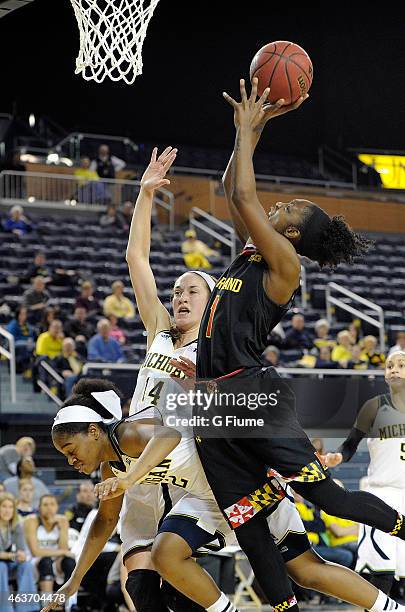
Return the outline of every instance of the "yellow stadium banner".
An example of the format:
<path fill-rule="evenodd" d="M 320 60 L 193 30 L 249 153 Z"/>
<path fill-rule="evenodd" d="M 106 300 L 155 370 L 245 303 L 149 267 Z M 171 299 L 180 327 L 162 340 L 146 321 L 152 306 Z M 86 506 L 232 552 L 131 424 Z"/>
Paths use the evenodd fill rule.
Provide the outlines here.
<path fill-rule="evenodd" d="M 384 154 L 359 154 L 358 157 L 360 161 L 374 168 L 380 175 L 382 183 L 385 188 L 398 189 L 405 189 L 405 156 Z"/>

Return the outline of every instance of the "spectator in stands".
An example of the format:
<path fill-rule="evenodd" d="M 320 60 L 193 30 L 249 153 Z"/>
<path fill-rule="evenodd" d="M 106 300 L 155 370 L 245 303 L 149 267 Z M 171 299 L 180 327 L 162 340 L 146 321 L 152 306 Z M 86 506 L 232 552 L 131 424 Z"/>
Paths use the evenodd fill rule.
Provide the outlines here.
<path fill-rule="evenodd" d="M 43 278 L 45 283 L 51 282 L 52 278 L 52 273 L 50 268 L 46 264 L 46 256 L 43 251 L 39 251 L 35 253 L 33 263 L 29 267 L 26 274 L 25 278 L 27 283 L 33 278 L 39 276 Z"/>
<path fill-rule="evenodd" d="M 297 509 L 303 522 L 309 538 L 314 550 L 325 560 L 342 565 L 346 567 L 350 567 L 353 561 L 353 553 L 341 547 L 330 547 L 326 536 L 326 527 L 320 513 L 319 509 L 314 506 L 305 500 L 297 493 L 293 492 L 294 497 Z"/>
<path fill-rule="evenodd" d="M 34 337 L 34 332 L 32 326 L 28 323 L 27 318 L 28 313 L 26 306 L 20 306 L 16 309 L 15 317 L 7 326 L 7 331 L 13 335 L 15 343 L 16 369 L 17 373 L 22 372 L 25 378 L 30 378 L 32 373 L 31 370 L 32 355 L 35 344 Z"/>
<path fill-rule="evenodd" d="M 112 204 L 109 204 L 105 213 L 100 216 L 99 223 L 103 228 L 109 228 L 113 227 L 122 230 L 126 228 L 125 223 L 121 215 L 117 210 L 116 206 Z"/>
<path fill-rule="evenodd" d="M 133 303 L 128 298 L 124 296 L 124 285 L 122 281 L 117 280 L 111 285 L 112 294 L 106 297 L 104 301 L 104 314 L 107 318 L 111 314 L 116 316 L 119 319 L 132 319 L 135 315 L 135 309 Z"/>
<path fill-rule="evenodd" d="M 361 358 L 368 360 L 369 367 L 380 368 L 384 367 L 385 361 L 385 355 L 377 350 L 377 344 L 378 342 L 376 337 L 372 335 L 368 335 L 363 338 L 362 342 L 362 346 L 363 350 L 361 354 Z"/>
<path fill-rule="evenodd" d="M 98 333 L 89 340 L 88 347 L 88 361 L 108 362 L 115 363 L 124 361 L 124 356 L 120 344 L 115 340 L 109 336 L 110 330 L 110 322 L 105 318 L 98 321 L 97 328 Z"/>
<path fill-rule="evenodd" d="M 23 518 L 31 514 L 35 513 L 33 502 L 34 490 L 34 485 L 30 479 L 19 479 L 19 492 L 17 502 L 17 511 L 19 516 Z"/>
<path fill-rule="evenodd" d="M 338 362 L 331 360 L 331 347 L 326 345 L 320 347 L 318 356 L 311 354 L 306 354 L 298 361 L 297 365 L 304 367 L 312 368 L 325 369 L 336 369 L 340 367 L 345 367 L 346 362 L 342 361 Z"/>
<path fill-rule="evenodd" d="M 52 364 L 56 370 L 64 379 L 63 397 L 68 397 L 70 394 L 74 384 L 78 381 L 82 371 L 83 363 L 76 351 L 75 341 L 71 338 L 64 338 L 62 345 L 62 352 L 54 359 Z"/>
<path fill-rule="evenodd" d="M 310 349 L 313 345 L 313 340 L 311 335 L 305 328 L 305 318 L 300 312 L 293 315 L 291 322 L 291 328 L 286 333 L 283 345 L 283 348 L 288 349 Z"/>
<path fill-rule="evenodd" d="M 285 333 L 281 323 L 278 323 L 268 336 L 267 339 L 268 344 L 271 345 L 275 346 L 278 348 L 282 348 L 284 339 L 285 339 Z"/>
<path fill-rule="evenodd" d="M 357 319 L 352 321 L 349 325 L 347 329 L 351 335 L 351 340 L 353 345 L 357 343 L 358 343 L 360 336 L 361 328 L 361 324 L 360 320 Z"/>
<path fill-rule="evenodd" d="M 337 338 L 338 343 L 333 349 L 331 357 L 333 361 L 340 362 L 345 361 L 349 361 L 352 357 L 352 338 L 350 332 L 347 330 L 343 330 L 338 333 Z"/>
<path fill-rule="evenodd" d="M 92 283 L 89 281 L 84 281 L 81 286 L 80 292 L 81 290 L 80 296 L 76 300 L 74 310 L 80 307 L 85 308 L 88 316 L 95 314 L 99 314 L 101 309 L 100 304 L 98 300 L 93 294 L 94 291 Z"/>
<path fill-rule="evenodd" d="M 399 331 L 396 336 L 396 345 L 392 346 L 389 352 L 390 353 L 392 353 L 398 351 L 405 351 L 405 331 Z"/>
<path fill-rule="evenodd" d="M 8 478 L 4 481 L 4 485 L 7 492 L 11 493 L 16 498 L 18 498 L 19 492 L 19 484 L 21 480 L 27 480 L 33 484 L 33 505 L 35 509 L 38 508 L 41 496 L 49 493 L 48 487 L 44 483 L 44 482 L 35 476 L 36 467 L 34 461 L 29 455 L 20 459 L 17 465 L 17 476 L 15 476 Z"/>
<path fill-rule="evenodd" d="M 0 584 L 1 612 L 13 612 L 14 608 L 13 604 L 7 600 L 10 593 L 9 582 L 11 578 L 16 577 L 18 591 L 22 594 L 37 594 L 32 564 L 27 560 L 26 549 L 26 543 L 22 524 L 18 520 L 18 516 L 16 506 L 16 501 L 12 495 L 8 493 L 0 493 Z M 17 604 L 16 609 L 22 612 L 32 612 L 40 609 L 39 604 L 34 601 L 28 602 Z"/>
<path fill-rule="evenodd" d="M 17 465 L 22 457 L 31 457 L 35 452 L 36 446 L 33 438 L 24 436 L 24 437 L 19 438 L 15 444 L 9 444 L 5 445 L 0 448 L 0 480 L 4 480 L 17 473 Z"/>
<path fill-rule="evenodd" d="M 42 276 L 45 282 L 60 286 L 61 285 L 71 284 L 72 280 L 76 275 L 75 271 L 59 267 L 52 270 L 46 263 L 46 254 L 42 251 L 40 251 L 35 254 L 33 263 L 29 268 L 26 275 L 20 279 L 20 282 L 28 282 L 33 278 L 37 276 Z"/>
<path fill-rule="evenodd" d="M 24 235 L 32 230 L 32 225 L 28 218 L 24 214 L 23 209 L 20 205 L 16 205 L 11 208 L 9 215 L 9 218 L 3 223 L 3 227 L 5 231 L 10 232 L 20 237 Z"/>
<path fill-rule="evenodd" d="M 76 504 L 65 512 L 65 514 L 69 522 L 71 528 L 76 529 L 79 533 L 89 512 L 96 506 L 97 499 L 94 492 L 94 486 L 91 480 L 80 483 L 78 491 L 76 495 Z"/>
<path fill-rule="evenodd" d="M 123 169 L 126 165 L 126 163 L 118 157 L 111 155 L 109 145 L 103 144 L 99 146 L 97 158 L 91 162 L 90 169 L 96 172 L 100 178 L 107 179 L 112 179 L 116 178 L 116 173 Z"/>
<path fill-rule="evenodd" d="M 39 335 L 49 330 L 51 323 L 55 320 L 56 316 L 56 308 L 52 306 L 48 306 L 43 310 L 40 322 L 37 326 L 37 331 Z"/>
<path fill-rule="evenodd" d="M 197 239 L 197 235 L 194 229 L 190 229 L 185 232 L 185 239 L 182 244 L 182 249 L 185 265 L 190 269 L 210 269 L 212 266 L 210 260 L 217 259 L 219 255 L 218 252 L 212 249 L 202 241 Z"/>
<path fill-rule="evenodd" d="M 96 169 L 91 169 L 91 161 L 89 157 L 83 156 L 81 159 L 81 163 L 80 167 L 74 170 L 74 176 L 78 178 L 79 186 L 84 187 L 88 183 L 94 181 L 99 181 L 99 176 L 97 173 Z"/>
<path fill-rule="evenodd" d="M 51 323 L 47 332 L 44 332 L 39 335 L 37 339 L 35 352 L 38 357 L 48 357 L 49 359 L 53 359 L 62 353 L 63 329 L 61 321 L 55 318 Z"/>
<path fill-rule="evenodd" d="M 64 328 L 65 335 L 74 339 L 76 344 L 76 350 L 80 356 L 86 358 L 87 356 L 87 342 L 94 334 L 94 326 L 86 320 L 87 316 L 87 310 L 83 307 L 75 307 L 74 315 L 66 321 Z"/>
<path fill-rule="evenodd" d="M 97 595 L 103 599 L 107 584 L 107 577 L 110 569 L 121 549 L 118 537 L 115 530 L 103 548 L 101 553 L 86 574 L 81 584 L 90 593 Z M 91 526 L 97 513 L 97 509 L 93 508 L 88 513 L 82 525 L 79 536 L 73 548 L 77 559 L 80 556 L 87 538 Z M 93 607 L 100 609 L 101 605 Z"/>
<path fill-rule="evenodd" d="M 330 328 L 329 322 L 325 319 L 320 319 L 316 321 L 314 328 L 315 333 L 315 337 L 313 341 L 314 346 L 319 350 L 322 346 L 328 346 L 332 348 L 334 347 L 336 343 L 329 334 Z"/>
<path fill-rule="evenodd" d="M 117 317 L 113 314 L 108 315 L 108 319 L 110 323 L 110 337 L 114 339 L 119 342 L 120 345 L 124 345 L 126 341 L 126 339 L 125 335 L 123 331 L 118 325 L 118 321 Z"/>
<path fill-rule="evenodd" d="M 41 497 L 38 516 L 29 516 L 24 520 L 25 535 L 27 543 L 33 558 L 32 563 L 37 568 L 39 575 L 39 588 L 42 593 L 50 593 L 54 591 L 54 582 L 56 577 L 63 575 L 63 582 L 69 579 L 75 567 L 74 555 L 68 548 L 68 532 L 69 524 L 67 518 L 63 515 L 58 514 L 58 504 L 54 495 L 47 494 Z"/>
<path fill-rule="evenodd" d="M 125 229 L 129 229 L 131 223 L 134 210 L 134 204 L 130 201 L 128 200 L 124 202 L 121 214 L 125 224 Z"/>
<path fill-rule="evenodd" d="M 368 360 L 362 357 L 362 348 L 357 344 L 352 347 L 352 357 L 345 363 L 345 367 L 349 369 L 368 369 Z"/>
<path fill-rule="evenodd" d="M 280 352 L 278 348 L 277 347 L 273 345 L 268 345 L 270 346 L 267 346 L 263 353 L 263 360 L 265 365 L 267 366 L 272 365 L 270 366 L 278 367 L 281 365 L 279 360 L 280 356 Z"/>
<path fill-rule="evenodd" d="M 343 362 L 337 362 L 332 360 L 331 355 L 332 351 L 330 346 L 322 346 L 319 350 L 319 357 L 316 359 L 315 368 L 325 368 L 323 369 L 331 368 L 342 367 Z"/>
<path fill-rule="evenodd" d="M 50 295 L 46 289 L 44 279 L 40 276 L 32 278 L 32 288 L 25 291 L 23 295 L 23 304 L 28 308 L 28 320 L 34 324 L 39 322 L 43 311 L 47 306 L 50 299 Z"/>

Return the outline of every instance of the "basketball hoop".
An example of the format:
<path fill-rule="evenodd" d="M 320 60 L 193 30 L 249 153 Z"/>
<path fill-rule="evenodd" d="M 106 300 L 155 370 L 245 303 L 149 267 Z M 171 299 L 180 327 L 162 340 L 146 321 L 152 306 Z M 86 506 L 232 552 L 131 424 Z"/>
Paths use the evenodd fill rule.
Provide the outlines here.
<path fill-rule="evenodd" d="M 80 35 L 80 48 L 76 63 L 76 75 L 81 73 L 84 80 L 93 80 L 100 83 L 106 78 L 116 81 L 123 80 L 128 84 L 132 84 L 137 76 L 142 73 L 142 48 L 148 26 L 159 0 L 70 0 L 78 23 Z"/>

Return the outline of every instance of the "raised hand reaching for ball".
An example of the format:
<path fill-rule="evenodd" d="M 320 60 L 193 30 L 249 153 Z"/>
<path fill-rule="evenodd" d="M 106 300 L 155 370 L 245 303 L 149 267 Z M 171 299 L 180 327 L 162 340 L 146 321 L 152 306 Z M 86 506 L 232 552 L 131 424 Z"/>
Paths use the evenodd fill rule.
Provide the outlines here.
<path fill-rule="evenodd" d="M 270 92 L 270 88 L 266 88 L 257 100 L 258 79 L 253 77 L 252 84 L 252 88 L 250 96 L 248 98 L 244 79 L 240 79 L 240 86 L 241 100 L 239 103 L 227 93 L 223 92 L 224 99 L 234 108 L 234 119 L 235 127 L 248 127 L 254 131 L 261 131 L 266 123 L 271 119 L 275 117 L 296 109 L 308 98 L 308 94 L 299 98 L 294 104 L 285 105 L 285 99 L 280 99 L 274 104 L 264 103 L 268 97 Z"/>

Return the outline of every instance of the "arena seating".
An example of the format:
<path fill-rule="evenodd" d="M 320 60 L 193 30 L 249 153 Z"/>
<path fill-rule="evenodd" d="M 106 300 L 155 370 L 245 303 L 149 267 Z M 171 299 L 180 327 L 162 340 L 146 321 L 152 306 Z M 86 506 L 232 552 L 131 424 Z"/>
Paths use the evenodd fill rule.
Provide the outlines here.
<path fill-rule="evenodd" d="M 13 310 L 22 300 L 22 294 L 28 285 L 19 283 L 16 279 L 22 276 L 33 260 L 34 253 L 40 248 L 46 251 L 48 266 L 73 269 L 94 281 L 97 297 L 102 298 L 109 294 L 112 282 L 119 278 L 125 283 L 127 296 L 133 296 L 125 256 L 127 237 L 125 232 L 100 227 L 96 217 L 47 215 L 46 217 L 32 213 L 31 217 L 36 226 L 36 230 L 20 239 L 8 233 L 0 232 L 0 305 L 6 303 Z M 326 284 L 333 280 L 381 305 L 385 309 L 389 344 L 394 342 L 394 331 L 403 326 L 405 311 L 405 250 L 400 237 L 392 235 L 376 236 L 376 243 L 370 255 L 351 266 L 342 265 L 334 272 L 321 271 L 316 264 L 305 262 L 310 303 L 305 311 L 306 327 L 312 330 L 316 320 L 325 314 L 324 293 Z M 181 250 L 184 229 L 173 232 L 162 229 L 153 231 L 153 243 L 151 261 L 162 301 L 169 307 L 172 286 L 175 278 L 185 270 Z M 124 349 L 128 362 L 139 363 L 143 357 L 146 343 L 145 333 L 138 314 L 133 320 L 123 321 L 121 325 L 127 337 L 127 344 Z M 58 455 L 49 448 L 48 422 L 43 428 L 43 454 L 39 440 L 39 469 L 52 465 L 57 478 L 70 478 L 69 474 Z M 59 317 L 63 319 L 70 315 L 78 292 L 76 287 L 62 287 L 50 285 L 49 289 L 52 295 L 52 303 L 60 308 Z M 358 457 L 353 463 L 336 470 L 336 476 L 341 478 L 349 488 L 356 486 L 360 477 L 364 475 L 366 464 L 364 457 Z M 331 331 L 333 335 L 345 327 L 351 319 L 339 310 Z M 283 363 L 290 363 L 301 357 L 301 351 L 291 350 L 282 352 Z M 220 275 L 228 261 L 224 256 L 212 270 L 213 275 Z M 10 319 L 10 315 L 0 314 L 0 324 L 4 325 Z M 293 313 L 286 317 L 286 328 Z M 295 305 L 300 309 L 300 297 Z M 56 476 L 52 471 L 50 479 Z M 48 475 L 45 469 L 44 478 Z"/>
<path fill-rule="evenodd" d="M 317 162 L 313 160 L 280 153 L 265 153 L 258 151 L 255 155 L 255 169 L 257 174 L 270 175 L 317 180 L 337 180 L 344 181 L 345 177 L 338 174 L 331 174 L 329 171 L 327 175 L 320 174 Z M 224 169 L 228 164 L 230 153 L 229 149 L 210 149 L 191 147 L 183 145 L 179 150 L 176 161 L 176 165 L 180 167 L 195 168 L 215 171 L 222 174 Z M 139 164 L 143 167 L 149 162 L 151 147 L 147 145 L 140 148 L 139 154 Z"/>
<path fill-rule="evenodd" d="M 73 269 L 94 280 L 98 297 L 102 298 L 110 292 L 111 283 L 118 278 L 124 281 L 127 295 L 133 296 L 125 256 L 127 237 L 125 233 L 100 227 L 94 217 L 63 217 L 51 216 L 43 217 L 31 215 L 37 227 L 36 231 L 19 239 L 9 233 L 0 232 L 0 301 L 7 304 L 13 309 L 21 302 L 23 293 L 27 286 L 18 282 L 7 282 L 8 277 L 21 277 L 33 260 L 34 253 L 41 248 L 46 251 L 48 265 Z M 316 263 L 305 262 L 307 274 L 307 286 L 310 296 L 310 304 L 305 313 L 307 327 L 311 329 L 318 318 L 325 315 L 325 285 L 332 280 L 384 307 L 388 332 L 393 332 L 403 324 L 405 312 L 405 248 L 400 237 L 393 235 L 376 236 L 376 243 L 370 255 L 352 265 L 340 265 L 335 272 L 321 271 Z M 185 270 L 181 251 L 182 229 L 174 232 L 163 231 L 154 234 L 151 261 L 162 300 L 169 307 L 173 280 Z M 141 322 L 138 315 L 133 321 L 122 322 L 128 341 L 127 353 L 131 360 L 138 360 L 144 352 L 145 338 Z M 62 319 L 70 314 L 77 294 L 76 288 L 51 286 L 52 304 L 59 306 Z M 352 316 L 338 310 L 336 324 L 331 332 L 338 332 Z M 212 270 L 212 275 L 219 275 L 227 264 L 224 257 Z M 9 317 L 0 314 L 0 324 L 6 324 Z M 394 338 L 389 334 L 389 343 Z M 376 332 L 372 328 L 367 332 Z"/>

